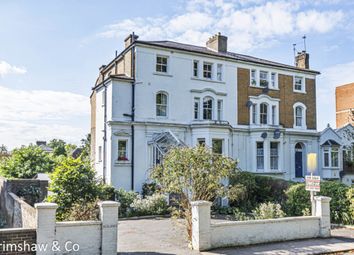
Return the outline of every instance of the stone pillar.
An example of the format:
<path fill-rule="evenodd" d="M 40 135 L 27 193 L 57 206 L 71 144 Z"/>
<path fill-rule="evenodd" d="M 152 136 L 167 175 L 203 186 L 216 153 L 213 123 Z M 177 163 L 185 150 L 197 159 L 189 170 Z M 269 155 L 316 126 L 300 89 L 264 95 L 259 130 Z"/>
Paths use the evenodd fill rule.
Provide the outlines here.
<path fill-rule="evenodd" d="M 38 250 L 36 254 L 39 255 L 54 255 L 54 251 L 52 249 L 53 242 L 55 239 L 56 210 L 58 205 L 54 203 L 35 203 L 36 213 L 36 224 L 37 244 L 46 248 L 40 251 Z"/>
<path fill-rule="evenodd" d="M 102 232 L 101 245 L 102 255 L 116 255 L 118 247 L 117 248 L 118 239 L 117 235 L 118 227 L 118 209 L 120 205 L 118 202 L 108 201 L 104 201 L 99 204 L 100 208 L 100 219 L 102 223 Z"/>
<path fill-rule="evenodd" d="M 210 212 L 212 203 L 207 201 L 195 201 L 191 202 L 192 210 L 192 245 L 193 249 L 200 251 L 207 250 L 211 248 L 211 232 L 210 227 L 211 223 L 210 218 L 211 217 Z"/>
<path fill-rule="evenodd" d="M 315 215 L 321 217 L 320 224 L 320 233 L 319 233 L 321 237 L 328 237 L 331 235 L 330 228 L 331 230 L 330 213 L 330 202 L 331 198 L 330 197 L 320 196 L 315 196 L 314 199 L 316 203 L 315 210 L 316 210 Z"/>

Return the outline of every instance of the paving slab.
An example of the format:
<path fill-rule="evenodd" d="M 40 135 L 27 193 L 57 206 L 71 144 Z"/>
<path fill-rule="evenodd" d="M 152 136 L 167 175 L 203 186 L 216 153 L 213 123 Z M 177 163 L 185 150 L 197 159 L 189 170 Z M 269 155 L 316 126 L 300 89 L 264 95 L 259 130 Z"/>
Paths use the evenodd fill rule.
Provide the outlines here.
<path fill-rule="evenodd" d="M 341 228 L 332 230 L 332 237 L 323 239 L 310 239 L 284 242 L 255 245 L 243 247 L 238 247 L 217 249 L 206 252 L 200 252 L 192 250 L 188 247 L 188 242 L 186 236 L 186 231 L 182 221 L 163 218 L 155 218 L 151 219 L 129 220 L 119 221 L 118 226 L 118 254 L 145 254 L 152 255 L 163 254 L 167 255 L 174 254 L 184 254 L 188 255 L 199 254 L 207 255 L 220 254 L 231 255 L 235 254 L 240 255 L 258 255 L 262 254 L 267 255 L 291 255 L 296 254 L 300 255 L 319 254 L 354 254 L 354 230 Z"/>

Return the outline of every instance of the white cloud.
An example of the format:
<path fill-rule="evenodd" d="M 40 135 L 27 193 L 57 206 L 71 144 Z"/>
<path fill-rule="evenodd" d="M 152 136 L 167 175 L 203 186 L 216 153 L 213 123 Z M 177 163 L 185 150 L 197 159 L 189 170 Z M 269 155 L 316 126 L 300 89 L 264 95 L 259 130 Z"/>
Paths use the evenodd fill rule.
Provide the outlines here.
<path fill-rule="evenodd" d="M 79 142 L 84 135 L 89 132 L 89 100 L 87 96 L 80 95 L 68 92 L 53 91 L 47 90 L 16 90 L 1 86 L 0 87 L 0 144 L 5 144 L 11 148 L 40 139 L 48 140 L 54 138 L 60 138 L 72 142 Z"/>
<path fill-rule="evenodd" d="M 137 34 L 144 40 L 172 40 L 196 44 L 200 45 L 204 45 L 207 38 L 217 32 L 221 32 L 229 37 L 229 49 L 236 51 L 244 51 L 251 50 L 256 47 L 263 47 L 277 40 L 282 36 L 293 35 L 299 35 L 305 32 L 324 33 L 331 31 L 343 20 L 344 16 L 343 11 L 304 11 L 300 8 L 307 3 L 304 2 L 282 1 L 283 0 L 268 2 L 261 0 L 215 0 L 211 1 L 191 0 L 186 3 L 186 7 L 178 14 L 172 17 L 150 17 L 142 18 L 126 19 L 115 24 L 107 26 L 99 36 L 107 38 L 117 37 L 121 40 L 125 36 L 133 31 Z"/>
<path fill-rule="evenodd" d="M 0 76 L 2 76 L 2 77 L 8 74 L 25 74 L 27 72 L 25 68 L 21 67 L 14 66 L 4 61 L 0 61 Z"/>
<path fill-rule="evenodd" d="M 309 10 L 311 11 L 302 12 L 298 14 L 297 19 L 297 26 L 300 31 L 305 33 L 315 31 L 322 33 L 325 33 L 331 30 L 343 19 L 344 15 L 342 11 L 334 11 L 320 12 L 313 10 Z"/>
<path fill-rule="evenodd" d="M 330 123 L 332 127 L 335 127 L 335 87 L 349 83 L 354 82 L 354 61 L 351 62 L 335 65 L 331 67 L 324 69 L 318 79 L 317 90 L 317 100 L 318 110 L 317 108 L 318 116 L 318 130 L 325 128 L 327 123 Z"/>

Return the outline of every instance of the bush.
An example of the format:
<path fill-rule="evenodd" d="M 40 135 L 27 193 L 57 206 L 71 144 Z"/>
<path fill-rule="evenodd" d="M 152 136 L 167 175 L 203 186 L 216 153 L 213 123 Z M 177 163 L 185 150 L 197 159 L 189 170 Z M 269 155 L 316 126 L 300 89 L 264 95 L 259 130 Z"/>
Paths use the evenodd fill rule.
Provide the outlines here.
<path fill-rule="evenodd" d="M 349 188 L 349 190 L 347 192 L 347 198 L 350 202 L 350 204 L 349 209 L 351 218 L 354 219 L 354 188 Z"/>
<path fill-rule="evenodd" d="M 266 203 L 261 203 L 257 209 L 253 211 L 256 220 L 257 219 L 267 219 L 280 218 L 285 216 L 285 213 L 282 211 L 281 206 L 280 204 L 277 204 L 270 202 Z"/>
<path fill-rule="evenodd" d="M 143 183 L 142 188 L 142 196 L 144 197 L 148 196 L 152 196 L 155 193 L 159 191 L 160 191 L 160 189 L 156 183 L 154 182 L 150 182 L 152 183 Z"/>
<path fill-rule="evenodd" d="M 138 196 L 133 202 L 131 205 L 132 210 L 132 214 L 135 216 L 152 215 L 162 215 L 167 213 L 168 211 L 168 207 L 167 203 L 166 196 L 161 194 L 154 194 L 154 195 L 143 198 L 139 194 Z"/>
<path fill-rule="evenodd" d="M 121 217 L 127 217 L 129 216 L 131 211 L 130 206 L 136 198 L 137 198 L 138 194 L 132 191 L 126 191 L 122 188 L 115 191 L 116 200 L 120 202 L 119 215 Z"/>
<path fill-rule="evenodd" d="M 96 199 L 96 201 L 85 203 L 86 204 L 77 203 L 72 206 L 71 209 L 66 218 L 66 220 L 73 221 L 81 221 L 98 220 L 99 218 L 99 209 L 98 202 Z"/>
<path fill-rule="evenodd" d="M 99 192 L 99 194 L 98 196 L 100 200 L 105 201 L 109 200 L 110 201 L 115 201 L 115 188 L 113 186 L 105 184 L 99 184 L 98 188 Z"/>
<path fill-rule="evenodd" d="M 231 205 L 239 208 L 245 211 L 250 211 L 257 207 L 261 203 L 267 202 L 269 201 L 281 204 L 285 202 L 286 198 L 285 193 L 286 189 L 289 187 L 290 183 L 284 180 L 270 177 L 257 175 L 249 172 L 241 171 L 235 174 L 230 180 L 230 184 L 233 186 L 237 186 L 240 188 L 237 190 L 241 191 L 243 186 L 243 195 L 239 194 L 238 198 L 235 202 L 231 202 Z"/>
<path fill-rule="evenodd" d="M 351 211 L 350 207 L 352 202 L 347 196 L 350 189 L 349 187 L 342 183 L 334 181 L 325 181 L 321 183 L 321 188 L 320 195 L 327 196 L 332 198 L 330 202 L 331 214 L 331 223 L 348 224 L 354 224 L 354 219 L 351 215 Z"/>
<path fill-rule="evenodd" d="M 40 200 L 41 191 L 40 187 L 39 187 L 33 185 L 29 185 L 31 186 L 24 187 L 18 190 L 16 194 L 18 196 L 21 198 L 30 205 L 33 206 L 36 203 L 42 202 Z"/>
<path fill-rule="evenodd" d="M 95 176 L 95 171 L 91 167 L 89 162 L 83 161 L 80 159 L 67 158 L 57 166 L 55 170 L 51 176 L 51 180 L 49 190 L 53 192 L 53 194 L 47 197 L 49 202 L 53 202 L 58 204 L 57 217 L 58 220 L 64 220 L 70 212 L 71 208 L 76 204 L 84 205 L 94 201 L 100 196 L 100 186 L 98 181 Z"/>
<path fill-rule="evenodd" d="M 297 183 L 299 184 L 292 185 L 286 192 L 287 199 L 285 205 L 285 210 L 287 215 L 292 216 L 302 216 L 304 211 L 307 210 L 311 210 L 310 194 L 309 192 L 305 190 L 305 184 L 303 183 Z"/>

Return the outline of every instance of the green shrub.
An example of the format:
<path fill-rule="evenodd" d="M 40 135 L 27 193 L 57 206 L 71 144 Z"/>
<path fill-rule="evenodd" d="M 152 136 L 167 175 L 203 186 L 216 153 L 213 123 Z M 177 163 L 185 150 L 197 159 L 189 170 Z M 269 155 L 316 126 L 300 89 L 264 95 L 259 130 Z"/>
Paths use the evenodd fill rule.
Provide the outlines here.
<path fill-rule="evenodd" d="M 115 201 L 115 188 L 113 186 L 105 184 L 99 184 L 98 188 L 99 190 L 99 194 L 98 196 L 100 200 L 105 201 L 109 200 L 110 201 Z"/>
<path fill-rule="evenodd" d="M 99 218 L 99 211 L 98 200 L 90 202 L 84 204 L 78 203 L 74 204 L 71 208 L 66 217 L 66 220 L 71 221 L 81 221 L 98 220 Z"/>
<path fill-rule="evenodd" d="M 305 190 L 305 184 L 303 183 L 299 183 L 289 187 L 289 188 L 285 193 L 287 197 L 287 199 L 285 203 L 285 210 L 287 215 L 290 216 L 302 216 L 305 209 L 306 210 L 310 210 L 311 206 L 310 198 L 310 194 L 309 192 Z"/>
<path fill-rule="evenodd" d="M 253 218 L 253 217 L 248 215 L 244 212 L 243 212 L 239 209 L 238 208 L 234 208 L 233 211 L 233 215 L 235 220 L 238 221 L 243 221 L 252 220 Z"/>
<path fill-rule="evenodd" d="M 285 213 L 282 211 L 281 206 L 280 204 L 277 204 L 270 202 L 266 203 L 261 203 L 253 212 L 256 220 L 257 219 L 267 219 L 280 218 L 285 216 Z"/>
<path fill-rule="evenodd" d="M 261 203 L 267 202 L 269 201 L 281 204 L 285 202 L 286 198 L 285 193 L 290 184 L 289 182 L 281 179 L 264 176 L 257 175 L 249 172 L 241 171 L 235 174 L 230 180 L 230 184 L 233 186 L 239 186 L 238 190 L 241 192 L 243 189 L 243 194 L 240 193 L 239 195 L 237 200 L 230 202 L 231 206 L 237 207 L 245 211 L 250 211 L 257 207 Z"/>
<path fill-rule="evenodd" d="M 21 198 L 29 204 L 29 205 L 34 206 L 35 202 L 36 203 L 42 202 L 38 200 L 40 200 L 41 191 L 40 187 L 35 186 L 33 185 L 29 185 L 31 186 L 24 187 L 18 190 L 16 194 L 17 196 Z"/>
<path fill-rule="evenodd" d="M 161 194 L 154 194 L 151 196 L 147 196 L 146 198 L 142 198 L 140 195 L 135 199 L 131 205 L 132 213 L 134 216 L 153 215 L 162 215 L 167 213 L 168 212 L 168 208 L 166 196 Z"/>
<path fill-rule="evenodd" d="M 138 195 L 138 193 L 131 191 L 126 191 L 122 188 L 115 191 L 116 200 L 119 202 L 120 202 L 119 212 L 119 216 L 122 217 L 128 217 L 131 211 L 130 206 L 137 197 Z"/>
<path fill-rule="evenodd" d="M 349 188 L 349 190 L 347 192 L 347 198 L 350 202 L 350 204 L 349 209 L 351 218 L 354 219 L 354 188 Z"/>
<path fill-rule="evenodd" d="M 331 223 L 348 224 L 353 224 L 354 219 L 351 215 L 351 209 L 350 211 L 351 201 L 347 198 L 347 193 L 350 189 L 349 187 L 342 183 L 334 181 L 322 181 L 321 184 L 321 190 L 319 194 L 323 196 L 327 196 L 332 198 L 330 202 L 331 214 Z"/>

